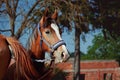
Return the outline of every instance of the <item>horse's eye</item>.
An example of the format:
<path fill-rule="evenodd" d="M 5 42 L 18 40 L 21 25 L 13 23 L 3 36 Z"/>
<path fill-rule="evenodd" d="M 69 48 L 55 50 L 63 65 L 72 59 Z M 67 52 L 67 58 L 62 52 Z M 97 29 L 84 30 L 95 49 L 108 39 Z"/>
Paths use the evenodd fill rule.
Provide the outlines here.
<path fill-rule="evenodd" d="M 47 29 L 46 34 L 49 34 L 51 32 L 48 30 Z"/>

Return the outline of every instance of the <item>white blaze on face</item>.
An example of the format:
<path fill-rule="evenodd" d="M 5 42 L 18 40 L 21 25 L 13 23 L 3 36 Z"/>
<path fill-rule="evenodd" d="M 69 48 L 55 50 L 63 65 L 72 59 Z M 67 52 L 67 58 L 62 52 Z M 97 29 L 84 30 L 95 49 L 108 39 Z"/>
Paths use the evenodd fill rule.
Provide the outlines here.
<path fill-rule="evenodd" d="M 57 25 L 52 23 L 51 26 L 52 28 L 55 32 L 58 38 L 58 39 L 62 40 L 61 35 L 60 37 L 59 29 Z"/>
<path fill-rule="evenodd" d="M 59 40 L 62 40 L 61 35 L 60 37 L 59 29 L 57 25 L 52 23 L 51 26 L 51 27 L 55 32 Z M 70 56 L 69 55 L 65 45 L 62 45 L 62 46 L 64 57 L 62 58 L 66 59 Z"/>

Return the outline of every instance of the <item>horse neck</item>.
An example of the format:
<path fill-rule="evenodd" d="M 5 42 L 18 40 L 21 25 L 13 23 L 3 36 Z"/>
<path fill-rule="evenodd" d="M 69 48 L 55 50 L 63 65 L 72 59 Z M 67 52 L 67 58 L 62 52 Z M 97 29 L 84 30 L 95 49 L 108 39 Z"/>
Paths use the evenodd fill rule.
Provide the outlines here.
<path fill-rule="evenodd" d="M 39 34 L 38 35 L 38 31 L 36 28 L 33 33 L 30 37 L 27 45 L 28 45 L 28 51 L 30 55 L 33 60 L 34 65 L 36 69 L 37 70 L 41 72 L 43 71 L 41 70 L 44 70 L 45 66 L 44 68 L 44 63 L 39 62 L 39 63 L 34 60 L 36 59 L 40 59 L 41 60 L 45 59 L 45 52 L 44 52 L 41 44 L 41 40 Z"/>
<path fill-rule="evenodd" d="M 31 57 L 33 58 L 40 59 L 44 59 L 44 55 L 45 57 L 44 52 L 40 44 L 40 40 L 41 42 L 40 37 L 40 36 L 38 32 L 38 29 L 36 27 L 33 32 L 29 38 L 28 41 L 27 46 L 27 50 L 28 50 Z"/>
<path fill-rule="evenodd" d="M 45 52 L 43 51 L 42 46 L 40 45 L 42 43 L 40 42 L 41 40 L 40 40 L 40 37 L 36 38 L 36 39 L 32 40 L 32 42 L 30 43 L 31 45 L 30 45 L 30 48 L 28 50 L 29 51 L 32 58 L 35 58 L 35 59 L 44 59 L 45 58 Z M 32 44 L 31 43 L 32 43 Z"/>

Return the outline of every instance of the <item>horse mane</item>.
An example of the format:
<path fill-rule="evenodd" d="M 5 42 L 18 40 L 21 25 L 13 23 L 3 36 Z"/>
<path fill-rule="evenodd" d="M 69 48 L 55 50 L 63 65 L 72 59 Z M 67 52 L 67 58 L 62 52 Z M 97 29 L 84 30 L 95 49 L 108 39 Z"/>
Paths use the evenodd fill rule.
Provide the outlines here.
<path fill-rule="evenodd" d="M 26 80 L 27 79 L 28 80 L 35 79 L 39 77 L 39 75 L 35 68 L 33 68 L 35 67 L 31 65 L 33 65 L 32 60 L 31 60 L 29 55 L 24 47 L 15 39 L 11 37 L 6 37 L 7 42 L 8 42 L 12 49 L 13 50 L 16 62 L 16 76 L 15 76 L 17 79 L 18 80 L 20 79 L 21 80 L 21 78 Z"/>
<path fill-rule="evenodd" d="M 27 44 L 26 43 L 27 50 L 31 50 L 32 43 L 35 42 L 35 38 L 36 39 L 38 35 L 36 29 L 37 31 L 36 26 L 33 31 L 33 32 L 28 39 Z"/>

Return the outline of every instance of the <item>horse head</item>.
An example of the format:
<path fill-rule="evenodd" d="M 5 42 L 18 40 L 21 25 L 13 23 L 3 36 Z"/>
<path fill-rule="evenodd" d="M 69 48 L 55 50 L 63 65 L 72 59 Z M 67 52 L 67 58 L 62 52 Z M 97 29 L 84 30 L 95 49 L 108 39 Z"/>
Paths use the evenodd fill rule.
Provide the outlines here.
<path fill-rule="evenodd" d="M 62 40 L 60 33 L 59 28 L 56 22 L 58 15 L 57 11 L 55 9 L 55 12 L 50 16 L 48 13 L 48 9 L 46 9 L 44 14 L 41 19 L 36 28 L 36 32 L 34 33 L 37 33 L 37 38 L 35 39 L 36 41 L 36 45 L 35 43 L 32 47 L 31 45 L 32 48 L 34 45 L 34 49 L 37 51 L 32 51 L 36 53 L 34 56 L 38 58 L 40 58 L 41 54 L 39 53 L 43 53 L 42 54 L 46 52 L 50 53 L 52 57 L 53 58 L 54 58 L 55 63 L 62 62 L 67 60 L 69 56 L 69 54 L 67 50 L 66 45 L 64 41 L 65 40 Z M 44 59 L 44 55 L 42 58 Z"/>

